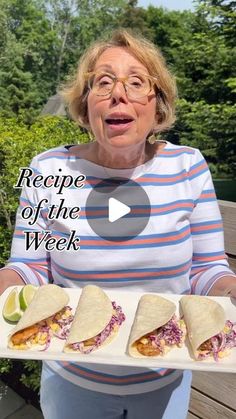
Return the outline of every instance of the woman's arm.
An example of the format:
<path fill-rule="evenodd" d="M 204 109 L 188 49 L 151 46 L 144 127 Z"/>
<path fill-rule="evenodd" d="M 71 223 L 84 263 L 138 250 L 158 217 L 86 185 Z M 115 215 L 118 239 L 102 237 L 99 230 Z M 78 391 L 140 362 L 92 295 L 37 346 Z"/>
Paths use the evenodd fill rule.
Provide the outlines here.
<path fill-rule="evenodd" d="M 207 295 L 235 295 L 236 279 L 236 275 L 230 270 L 224 248 L 223 226 L 220 212 L 215 194 L 210 172 L 201 154 L 197 151 L 195 154 L 195 160 L 190 173 L 194 172 L 190 179 L 190 185 L 195 206 L 190 217 L 190 223 L 193 251 L 191 272 L 190 276 L 191 290 L 192 294 Z M 203 167 L 198 176 L 196 170 L 199 167 Z"/>
<path fill-rule="evenodd" d="M 3 269 L 1 270 L 0 271 L 0 295 L 4 292 L 7 287 L 14 285 L 24 285 L 25 283 L 21 277 L 18 273 L 11 269 Z"/>
<path fill-rule="evenodd" d="M 215 296 L 231 296 L 236 298 L 236 276 L 230 275 L 226 276 L 224 276 L 218 279 L 215 283 L 211 288 L 208 294 L 208 295 Z"/>
<path fill-rule="evenodd" d="M 25 220 L 22 216 L 22 209 L 27 206 L 36 207 L 38 202 L 40 202 L 45 196 L 47 189 L 30 187 L 26 186 L 23 187 L 20 199 L 20 205 L 17 212 L 16 217 L 15 229 L 11 249 L 11 255 L 5 268 L 0 271 L 0 290 L 3 291 L 8 286 L 16 284 L 32 283 L 37 286 L 47 283 L 51 280 L 50 257 L 42 245 L 35 250 L 32 245 L 29 249 L 26 249 L 24 231 L 40 231 L 48 230 L 47 219 L 46 220 L 41 211 L 34 225 L 29 224 L 30 220 Z M 37 157 L 35 157 L 30 166 L 34 173 L 40 173 L 40 170 Z"/>

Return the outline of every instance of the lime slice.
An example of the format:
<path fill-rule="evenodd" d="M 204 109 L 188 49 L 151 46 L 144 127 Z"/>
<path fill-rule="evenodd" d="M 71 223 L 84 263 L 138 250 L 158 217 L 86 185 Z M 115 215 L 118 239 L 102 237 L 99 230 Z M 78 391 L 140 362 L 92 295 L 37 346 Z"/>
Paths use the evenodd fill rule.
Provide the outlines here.
<path fill-rule="evenodd" d="M 21 290 L 19 294 L 19 302 L 21 310 L 25 311 L 31 302 L 34 296 L 36 291 L 39 288 L 31 284 L 26 284 Z"/>
<path fill-rule="evenodd" d="M 5 320 L 12 322 L 18 322 L 22 315 L 22 312 L 20 308 L 18 292 L 17 287 L 11 291 L 6 300 L 3 308 L 3 312 L 2 313 Z"/>

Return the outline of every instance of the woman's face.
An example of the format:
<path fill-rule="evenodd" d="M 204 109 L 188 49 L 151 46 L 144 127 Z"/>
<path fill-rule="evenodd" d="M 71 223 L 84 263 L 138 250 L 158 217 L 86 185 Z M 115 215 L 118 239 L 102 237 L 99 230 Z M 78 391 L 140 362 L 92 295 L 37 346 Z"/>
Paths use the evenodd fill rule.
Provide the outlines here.
<path fill-rule="evenodd" d="M 98 96 L 92 91 L 89 92 L 88 99 L 88 110 L 89 124 L 97 142 L 104 146 L 126 147 L 139 144 L 146 141 L 148 135 L 156 125 L 156 97 L 153 88 L 150 93 L 140 99 L 132 99 L 127 97 L 123 83 L 118 81 L 115 85 L 110 96 Z M 124 48 L 118 47 L 109 48 L 103 52 L 97 61 L 94 70 L 97 73 L 107 73 L 119 78 L 124 78 L 130 75 L 141 74 L 148 74 L 147 68 Z"/>

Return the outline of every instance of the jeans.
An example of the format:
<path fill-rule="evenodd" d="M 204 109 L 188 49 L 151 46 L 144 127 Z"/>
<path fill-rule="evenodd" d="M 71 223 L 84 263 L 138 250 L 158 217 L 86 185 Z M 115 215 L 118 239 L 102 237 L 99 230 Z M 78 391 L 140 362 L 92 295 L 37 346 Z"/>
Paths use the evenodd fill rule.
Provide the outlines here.
<path fill-rule="evenodd" d="M 172 383 L 160 389 L 151 392 L 132 395 L 122 396 L 107 394 L 93 391 L 82 388 L 66 380 L 52 371 L 49 367 L 44 365 L 42 373 L 40 398 L 41 402 L 41 408 L 45 419 L 145 419 L 174 419 L 184 419 L 187 417 L 191 386 L 191 381 L 192 375 L 190 371 L 184 371 L 183 374 Z"/>
<path fill-rule="evenodd" d="M 47 366 L 44 365 L 42 374 L 40 399 L 41 401 L 41 408 L 45 419 L 145 419 L 183 419 L 187 418 L 189 400 L 190 396 L 192 375 L 190 371 L 184 371 L 183 374 L 172 383 L 160 389 L 146 393 L 123 396 L 102 393 L 84 389 L 66 380 L 54 372 Z"/>

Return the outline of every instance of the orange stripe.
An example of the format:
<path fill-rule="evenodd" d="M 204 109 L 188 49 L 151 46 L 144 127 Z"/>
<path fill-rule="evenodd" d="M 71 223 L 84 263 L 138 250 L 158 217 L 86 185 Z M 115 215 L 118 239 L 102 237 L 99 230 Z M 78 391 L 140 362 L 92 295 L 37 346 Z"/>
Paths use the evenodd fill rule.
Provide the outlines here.
<path fill-rule="evenodd" d="M 191 265 L 187 263 L 187 265 L 181 268 L 173 270 L 165 271 L 151 272 L 143 272 L 123 273 L 113 273 L 89 274 L 69 273 L 60 268 L 54 267 L 57 272 L 61 274 L 65 275 L 70 278 L 76 278 L 80 277 L 87 278 L 91 278 L 91 276 L 94 278 L 98 279 L 109 278 L 120 278 L 122 274 L 126 276 L 127 277 L 134 277 L 132 276 L 139 277 L 150 277 L 154 275 L 163 275 L 176 274 L 184 270 Z"/>
<path fill-rule="evenodd" d="M 135 244 L 139 245 L 140 244 L 145 244 L 162 243 L 174 241 L 177 239 L 183 238 L 189 234 L 189 230 L 186 231 L 181 233 L 177 233 L 170 237 L 155 238 L 149 239 L 134 240 L 124 241 L 117 241 L 113 244 L 119 246 L 120 244 L 124 245 L 128 247 L 131 245 Z M 93 245 L 106 246 L 110 244 L 110 242 L 108 241 L 102 241 L 86 240 L 81 239 L 81 246 L 84 245 Z"/>
<path fill-rule="evenodd" d="M 193 259 L 193 260 L 197 260 L 202 262 L 209 261 L 214 261 L 224 259 L 226 259 L 226 256 L 220 255 L 219 256 L 207 257 L 198 257 L 194 256 Z"/>
<path fill-rule="evenodd" d="M 202 170 L 202 169 L 207 167 L 206 161 L 205 163 L 204 161 L 201 165 L 195 168 L 190 170 L 189 173 L 189 175 L 193 176 L 192 175 L 197 173 Z"/>
<path fill-rule="evenodd" d="M 213 229 L 218 228 L 222 228 L 222 223 L 217 223 L 219 224 L 215 224 L 207 226 L 203 226 L 191 227 L 191 230 L 194 231 L 204 231 Z"/>
<path fill-rule="evenodd" d="M 128 383 L 143 382 L 143 379 L 149 379 L 156 378 L 162 374 L 154 373 L 149 373 L 144 377 L 140 377 L 140 381 L 137 381 L 137 376 L 135 377 L 118 378 L 101 376 L 98 374 L 91 372 L 84 371 L 77 367 L 75 367 L 71 364 L 67 362 L 62 362 L 63 365 L 66 370 L 72 371 L 78 374 L 87 378 L 92 378 L 98 381 L 106 383 Z M 166 375 L 167 372 L 172 370 L 166 370 L 163 375 Z"/>

